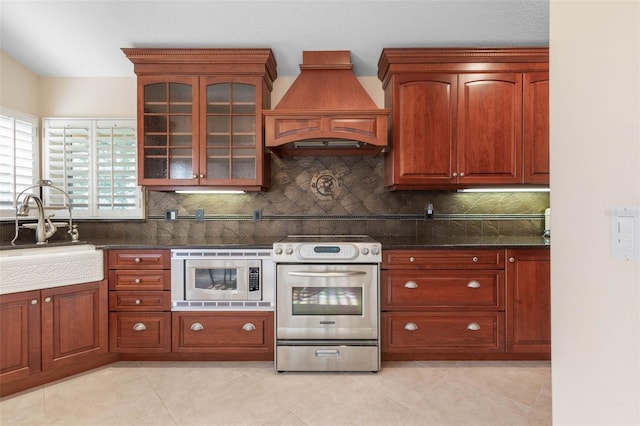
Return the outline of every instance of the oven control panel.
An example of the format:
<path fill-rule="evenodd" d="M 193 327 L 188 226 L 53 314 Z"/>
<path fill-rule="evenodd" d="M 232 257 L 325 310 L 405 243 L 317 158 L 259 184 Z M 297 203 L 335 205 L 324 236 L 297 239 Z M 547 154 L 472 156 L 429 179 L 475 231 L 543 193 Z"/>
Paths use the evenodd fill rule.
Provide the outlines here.
<path fill-rule="evenodd" d="M 277 262 L 321 262 L 325 263 L 330 262 L 359 263 L 381 263 L 381 247 L 380 243 L 289 243 L 283 242 L 274 244 L 273 253 L 273 260 Z"/>

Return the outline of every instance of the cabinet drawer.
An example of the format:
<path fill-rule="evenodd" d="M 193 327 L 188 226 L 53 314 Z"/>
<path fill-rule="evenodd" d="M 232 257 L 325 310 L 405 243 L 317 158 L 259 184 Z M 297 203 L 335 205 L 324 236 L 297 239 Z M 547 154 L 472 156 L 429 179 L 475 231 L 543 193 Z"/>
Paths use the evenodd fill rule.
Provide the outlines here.
<path fill-rule="evenodd" d="M 170 352 L 171 348 L 171 312 L 145 313 L 113 312 L 109 314 L 110 332 L 110 352 L 127 352 L 131 353 L 146 352 Z"/>
<path fill-rule="evenodd" d="M 505 257 L 504 250 L 498 249 L 466 249 L 464 250 L 389 250 L 383 251 L 382 269 L 504 269 L 505 261 Z"/>
<path fill-rule="evenodd" d="M 271 347 L 273 343 L 273 314 L 269 312 L 231 312 L 209 313 L 187 312 L 173 312 L 173 352 L 200 352 L 213 349 L 218 350 L 225 349 L 236 350 L 240 348 L 262 348 Z"/>
<path fill-rule="evenodd" d="M 170 270 L 164 270 L 160 271 L 152 270 L 113 270 L 109 272 L 109 288 L 112 290 L 170 290 Z"/>
<path fill-rule="evenodd" d="M 109 295 L 109 309 L 112 311 L 171 311 L 171 291 L 111 291 Z"/>
<path fill-rule="evenodd" d="M 467 308 L 489 310 L 504 310 L 505 291 L 503 271 L 489 270 L 429 270 L 425 271 L 415 270 L 384 270 L 381 274 L 381 306 L 383 310 L 392 309 L 441 308 Z"/>
<path fill-rule="evenodd" d="M 382 352 L 417 352 L 426 350 L 436 352 L 491 352 L 504 351 L 504 313 L 500 312 L 492 313 L 485 312 L 452 314 L 448 313 L 393 313 L 382 313 Z"/>
<path fill-rule="evenodd" d="M 109 250 L 109 269 L 170 269 L 170 250 Z"/>

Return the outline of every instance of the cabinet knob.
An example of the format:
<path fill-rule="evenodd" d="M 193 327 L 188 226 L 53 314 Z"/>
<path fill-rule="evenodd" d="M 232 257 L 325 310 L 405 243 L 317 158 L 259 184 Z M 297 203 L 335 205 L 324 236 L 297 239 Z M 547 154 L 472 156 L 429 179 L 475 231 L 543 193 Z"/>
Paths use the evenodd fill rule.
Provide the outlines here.
<path fill-rule="evenodd" d="M 33 305 L 37 305 L 38 304 L 38 300 L 36 299 L 32 299 L 30 303 Z"/>
<path fill-rule="evenodd" d="M 146 330 L 146 327 L 144 323 L 137 323 L 133 326 L 133 330 L 137 332 L 144 331 Z"/>
<path fill-rule="evenodd" d="M 460 177 L 464 177 L 465 176 L 464 172 L 461 172 L 460 175 Z"/>
<path fill-rule="evenodd" d="M 509 260 L 510 263 L 514 263 L 515 262 L 515 258 L 514 257 L 510 257 Z"/>
<path fill-rule="evenodd" d="M 414 281 L 407 281 L 404 285 L 404 287 L 410 289 L 414 289 L 418 287 L 417 283 Z"/>
<path fill-rule="evenodd" d="M 409 259 L 410 262 L 414 262 L 415 260 L 415 259 L 412 255 Z"/>
<path fill-rule="evenodd" d="M 135 302 L 136 305 L 140 305 L 141 304 L 141 300 L 140 299 L 136 299 Z"/>
<path fill-rule="evenodd" d="M 476 289 L 481 287 L 481 284 L 476 280 L 472 280 L 468 282 L 467 285 L 468 288 Z"/>
<path fill-rule="evenodd" d="M 137 278 L 133 281 L 137 284 L 139 284 L 143 281 L 139 278 Z"/>
<path fill-rule="evenodd" d="M 205 175 L 204 174 L 200 174 L 199 176 L 201 179 L 205 177 Z"/>
<path fill-rule="evenodd" d="M 135 263 L 139 263 L 141 262 L 141 258 L 137 257 L 135 259 L 134 257 L 134 261 Z"/>
<path fill-rule="evenodd" d="M 457 177 L 458 175 L 458 173 L 457 172 L 453 172 L 452 176 L 453 174 L 453 177 Z"/>
<path fill-rule="evenodd" d="M 200 323 L 196 322 L 197 323 L 193 323 L 190 328 L 193 331 L 200 331 L 204 330 L 204 326 Z"/>
<path fill-rule="evenodd" d="M 246 323 L 242 326 L 242 330 L 247 331 L 252 331 L 256 330 L 256 328 L 254 324 L 250 323 Z"/>
<path fill-rule="evenodd" d="M 52 299 L 51 297 L 47 297 L 43 300 L 47 303 L 51 303 Z"/>
<path fill-rule="evenodd" d="M 476 331 L 480 330 L 480 326 L 479 324 L 475 322 L 472 322 L 467 325 L 467 329 L 471 331 Z"/>
<path fill-rule="evenodd" d="M 479 258 L 474 256 L 472 259 L 473 262 L 475 263 L 479 261 Z"/>
<path fill-rule="evenodd" d="M 198 175 L 197 174 L 193 174 L 192 178 L 195 179 L 199 178 L 198 177 Z"/>
<path fill-rule="evenodd" d="M 405 325 L 404 329 L 408 331 L 414 331 L 418 330 L 418 326 L 414 323 L 410 322 Z"/>

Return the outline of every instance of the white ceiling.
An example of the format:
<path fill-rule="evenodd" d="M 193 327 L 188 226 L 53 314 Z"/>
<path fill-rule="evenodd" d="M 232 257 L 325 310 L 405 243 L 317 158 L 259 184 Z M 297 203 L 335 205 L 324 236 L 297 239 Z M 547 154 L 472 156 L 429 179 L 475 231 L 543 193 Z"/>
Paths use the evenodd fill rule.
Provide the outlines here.
<path fill-rule="evenodd" d="M 357 0 L 351 1 L 329 0 L 252 0 L 180 0 L 102 0 L 98 1 L 28 0 L 0 0 L 0 49 L 42 77 L 64 77 L 133 76 L 133 67 L 119 48 L 126 47 L 268 47 L 273 49 L 280 76 L 298 76 L 303 50 L 350 50 L 355 74 L 362 76 L 372 76 L 377 74 L 377 62 L 383 47 L 477 47 L 548 46 L 549 0 Z"/>

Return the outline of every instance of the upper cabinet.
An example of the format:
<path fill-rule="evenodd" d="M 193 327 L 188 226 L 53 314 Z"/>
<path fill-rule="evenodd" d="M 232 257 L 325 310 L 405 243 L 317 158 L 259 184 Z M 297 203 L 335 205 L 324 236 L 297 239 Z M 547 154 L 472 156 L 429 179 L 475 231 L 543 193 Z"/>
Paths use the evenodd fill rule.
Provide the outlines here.
<path fill-rule="evenodd" d="M 269 154 L 265 151 L 262 111 L 270 108 L 270 95 L 273 82 L 277 76 L 275 59 L 270 49 L 121 49 L 134 64 L 134 71 L 138 77 L 138 156 L 140 164 L 138 172 L 138 184 L 156 190 L 193 189 L 209 187 L 255 191 L 269 188 L 270 164 Z"/>
<path fill-rule="evenodd" d="M 549 184 L 548 152 L 548 48 L 530 48 L 526 49 L 384 49 L 379 62 L 379 74 L 385 93 L 385 106 L 392 109 L 391 138 L 385 161 L 386 172 L 385 185 L 391 189 L 451 189 L 476 186 L 526 184 Z"/>

